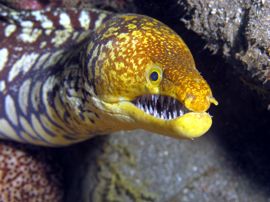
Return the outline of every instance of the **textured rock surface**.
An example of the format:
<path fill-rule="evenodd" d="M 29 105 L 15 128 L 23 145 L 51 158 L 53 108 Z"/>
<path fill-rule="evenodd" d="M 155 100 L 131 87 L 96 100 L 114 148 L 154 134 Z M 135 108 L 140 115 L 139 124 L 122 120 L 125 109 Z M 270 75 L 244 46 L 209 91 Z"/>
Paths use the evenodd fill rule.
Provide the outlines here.
<path fill-rule="evenodd" d="M 56 167 L 52 160 L 48 151 L 42 149 L 38 149 L 33 147 L 29 147 L 17 144 L 13 144 L 5 142 L 0 142 L 0 202 L 42 202 L 46 201 L 57 202 L 61 202 L 63 199 L 63 189 L 61 185 L 61 176 L 60 167 Z"/>
<path fill-rule="evenodd" d="M 270 61 L 269 47 L 270 47 L 270 0 L 262 1 L 243 1 L 239 0 L 219 1 L 191 1 L 187 1 L 188 7 L 188 14 L 190 15 L 191 19 L 184 17 L 185 23 L 188 27 L 204 37 L 208 41 L 207 46 L 215 52 L 221 52 L 225 57 L 236 65 L 238 61 L 243 65 L 243 69 L 248 71 L 251 78 L 254 77 L 266 83 L 269 79 Z"/>

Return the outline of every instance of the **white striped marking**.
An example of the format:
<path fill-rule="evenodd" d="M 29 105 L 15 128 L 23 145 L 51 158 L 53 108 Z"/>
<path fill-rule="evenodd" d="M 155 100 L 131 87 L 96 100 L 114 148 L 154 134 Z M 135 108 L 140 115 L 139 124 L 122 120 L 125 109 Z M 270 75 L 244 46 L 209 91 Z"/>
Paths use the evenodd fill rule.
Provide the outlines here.
<path fill-rule="evenodd" d="M 2 80 L 1 82 L 0 80 L 0 92 L 4 92 L 6 89 L 6 82 Z"/>
<path fill-rule="evenodd" d="M 22 140 L 18 137 L 18 136 L 15 131 L 8 122 L 8 121 L 4 119 L 0 119 L 0 132 L 9 137 L 15 140 L 20 141 Z"/>
<path fill-rule="evenodd" d="M 10 96 L 12 95 L 7 95 L 5 98 L 5 111 L 8 119 L 16 126 L 18 125 L 18 120 L 17 116 L 16 107 L 15 103 L 12 97 Z"/>
<path fill-rule="evenodd" d="M 47 16 L 43 14 L 39 11 L 32 11 L 32 15 L 34 16 L 37 21 L 41 22 L 41 24 L 42 28 L 47 29 L 53 29 L 54 27 L 53 23 Z"/>
<path fill-rule="evenodd" d="M 9 73 L 8 80 L 10 82 L 15 78 L 17 77 L 20 72 L 27 73 L 32 67 L 39 55 L 35 53 L 31 53 L 29 54 L 25 54 L 18 60 L 16 62 L 13 66 Z"/>
<path fill-rule="evenodd" d="M 14 47 L 14 50 L 18 52 L 24 51 L 23 50 L 23 48 L 21 47 L 16 47 L 18 46 Z"/>
<path fill-rule="evenodd" d="M 17 27 L 15 26 L 17 25 L 11 24 L 9 26 L 8 24 L 6 28 L 5 29 L 5 36 L 8 37 L 14 32 L 15 32 Z"/>
<path fill-rule="evenodd" d="M 47 43 L 46 41 L 42 41 L 40 45 L 41 50 L 42 49 L 46 47 Z"/>
<path fill-rule="evenodd" d="M 90 37 L 89 36 L 90 31 L 86 31 L 88 32 L 81 32 L 78 38 L 77 39 L 78 42 L 80 42 L 86 38 L 86 37 Z"/>
<path fill-rule="evenodd" d="M 95 24 L 95 28 L 99 28 L 98 27 L 102 25 L 100 24 L 102 24 L 104 19 L 105 19 L 107 15 L 105 14 L 100 14 L 100 15 L 96 21 Z"/>
<path fill-rule="evenodd" d="M 29 96 L 29 92 L 31 83 L 31 79 L 27 79 L 29 80 L 24 81 L 22 85 L 20 86 L 19 93 L 18 97 L 19 105 L 22 111 L 25 115 L 27 115 L 27 111 L 29 99 L 28 100 Z"/>
<path fill-rule="evenodd" d="M 31 116 L 32 125 L 35 131 L 41 135 L 43 139 L 44 138 L 47 141 L 51 142 L 51 139 L 53 139 L 53 137 L 50 137 L 50 136 L 44 129 L 37 117 L 33 114 Z"/>
<path fill-rule="evenodd" d="M 90 17 L 88 12 L 84 10 L 82 11 L 81 12 L 79 18 L 79 20 L 81 27 L 85 29 L 86 30 L 88 30 L 90 25 Z"/>
<path fill-rule="evenodd" d="M 26 27 L 27 28 L 23 28 L 21 34 L 19 35 L 19 39 L 26 43 L 32 43 L 36 42 L 38 38 L 42 33 L 43 32 L 39 29 L 34 29 Z"/>
<path fill-rule="evenodd" d="M 22 27 L 32 28 L 34 25 L 34 23 L 30 21 L 21 21 L 20 24 Z"/>
<path fill-rule="evenodd" d="M 45 65 L 48 61 L 48 57 L 52 54 L 49 52 L 42 54 L 39 58 L 35 65 L 34 70 L 40 70 L 44 64 Z"/>
<path fill-rule="evenodd" d="M 0 72 L 3 70 L 8 60 L 8 49 L 7 48 L 3 48 L 1 49 L 0 50 Z"/>
<path fill-rule="evenodd" d="M 57 51 L 51 54 L 49 58 L 43 66 L 44 69 L 48 69 L 47 68 L 52 66 L 58 63 L 63 56 L 63 53 L 64 51 L 60 49 L 60 50 Z"/>
<path fill-rule="evenodd" d="M 61 129 L 56 126 L 50 121 L 49 120 L 45 115 L 40 115 L 40 119 L 43 126 L 44 127 L 48 130 L 55 134 L 57 133 L 57 135 L 60 135 L 61 134 L 60 131 L 62 132 Z"/>
<path fill-rule="evenodd" d="M 69 15 L 66 13 L 61 13 L 60 16 L 60 21 L 59 19 L 60 26 L 61 24 L 64 28 L 68 29 L 72 29 L 71 21 Z"/>
<path fill-rule="evenodd" d="M 38 111 L 38 107 L 40 102 L 40 92 L 42 84 L 40 81 L 38 82 L 39 81 L 35 82 L 35 86 L 33 88 L 31 92 L 31 102 L 35 110 Z"/>
<path fill-rule="evenodd" d="M 36 135 L 28 121 L 24 118 L 25 117 L 20 116 L 20 123 L 25 131 L 26 132 L 31 135 L 31 136 L 36 137 Z"/>
<path fill-rule="evenodd" d="M 58 47 L 67 41 L 72 35 L 70 31 L 71 30 L 57 30 L 53 33 L 55 34 L 51 41 L 51 43 L 55 44 L 53 45 L 57 47 Z"/>

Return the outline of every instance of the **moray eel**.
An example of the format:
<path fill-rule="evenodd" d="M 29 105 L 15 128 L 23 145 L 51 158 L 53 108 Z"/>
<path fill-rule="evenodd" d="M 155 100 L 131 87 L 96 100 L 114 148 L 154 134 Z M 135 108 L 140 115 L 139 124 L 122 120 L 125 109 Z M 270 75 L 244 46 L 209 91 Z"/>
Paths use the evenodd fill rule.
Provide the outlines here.
<path fill-rule="evenodd" d="M 146 16 L 134 14 L 115 14 L 104 11 L 92 9 L 68 9 L 60 8 L 52 10 L 48 9 L 36 11 L 16 11 L 6 7 L 0 6 L 0 123 L 0 138 L 39 145 L 52 146 L 61 146 L 68 145 L 88 139 L 97 135 L 106 134 L 121 130 L 131 130 L 140 128 L 175 138 L 194 138 L 203 135 L 210 127 L 212 123 L 211 116 L 206 112 L 211 103 L 217 104 L 207 83 L 196 69 L 192 54 L 182 39 L 170 28 L 157 20 Z"/>

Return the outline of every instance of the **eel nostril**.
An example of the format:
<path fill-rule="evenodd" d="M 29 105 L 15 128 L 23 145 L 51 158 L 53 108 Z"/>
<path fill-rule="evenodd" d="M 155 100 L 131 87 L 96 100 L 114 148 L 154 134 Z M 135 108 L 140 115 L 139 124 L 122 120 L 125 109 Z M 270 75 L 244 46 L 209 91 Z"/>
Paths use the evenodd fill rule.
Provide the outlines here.
<path fill-rule="evenodd" d="M 216 107 L 218 105 L 218 101 L 212 96 L 209 96 L 208 98 L 209 102 L 215 105 Z"/>

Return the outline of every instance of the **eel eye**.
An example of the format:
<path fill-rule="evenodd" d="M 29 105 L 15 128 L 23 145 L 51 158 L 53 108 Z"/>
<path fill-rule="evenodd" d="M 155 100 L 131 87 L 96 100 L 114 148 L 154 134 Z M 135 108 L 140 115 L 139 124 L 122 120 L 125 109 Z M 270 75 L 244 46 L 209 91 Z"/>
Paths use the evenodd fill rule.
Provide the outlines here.
<path fill-rule="evenodd" d="M 162 78 L 162 69 L 158 66 L 153 66 L 155 67 L 151 67 L 148 72 L 147 75 L 148 73 L 148 80 L 151 84 L 156 86 L 157 85 L 161 82 Z"/>
<path fill-rule="evenodd" d="M 157 71 L 153 71 L 150 75 L 150 80 L 155 81 L 157 81 L 159 77 L 159 75 Z"/>

